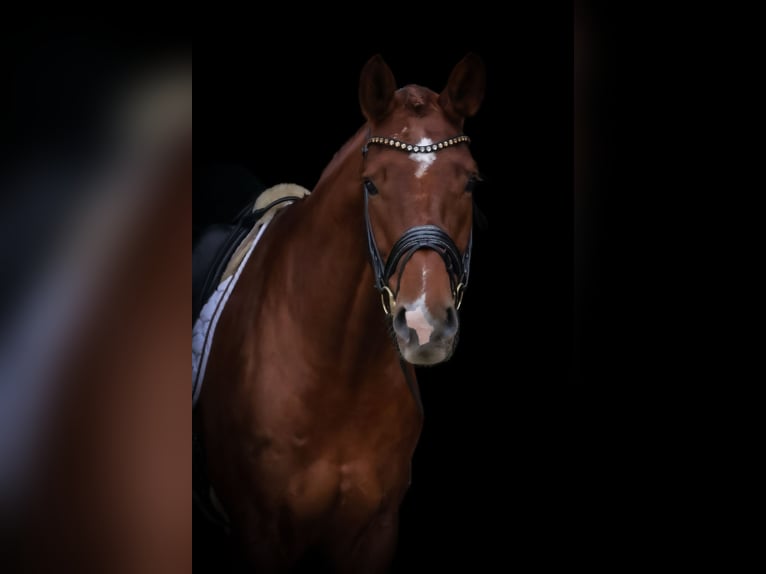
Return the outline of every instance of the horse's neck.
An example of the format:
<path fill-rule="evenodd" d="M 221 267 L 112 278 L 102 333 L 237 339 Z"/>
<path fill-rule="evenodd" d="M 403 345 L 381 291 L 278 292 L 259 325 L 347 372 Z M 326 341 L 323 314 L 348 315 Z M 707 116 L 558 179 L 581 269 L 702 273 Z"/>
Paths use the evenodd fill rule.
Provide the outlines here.
<path fill-rule="evenodd" d="M 348 364 L 371 361 L 374 357 L 390 362 L 396 358 L 374 282 L 365 235 L 363 193 L 359 175 L 361 171 L 361 145 L 354 139 L 336 157 L 325 172 L 311 195 L 297 211 L 290 227 L 290 254 L 284 258 L 287 266 L 285 297 L 301 327 L 306 342 L 324 357 L 337 359 Z"/>

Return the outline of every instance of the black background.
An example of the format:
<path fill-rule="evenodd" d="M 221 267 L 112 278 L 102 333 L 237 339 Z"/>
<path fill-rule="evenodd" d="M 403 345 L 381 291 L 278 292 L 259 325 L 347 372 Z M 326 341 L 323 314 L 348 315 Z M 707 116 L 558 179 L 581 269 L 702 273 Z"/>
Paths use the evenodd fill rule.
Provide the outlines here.
<path fill-rule="evenodd" d="M 478 572 L 543 547 L 551 539 L 568 545 L 564 532 L 577 533 L 572 509 L 584 506 L 591 490 L 577 493 L 588 464 L 588 399 L 576 383 L 573 368 L 573 17 L 569 10 L 541 14 L 517 9 L 506 20 L 502 35 L 484 28 L 488 14 L 468 19 L 455 32 L 441 32 L 436 27 L 381 33 L 358 31 L 348 39 L 324 29 L 311 32 L 283 30 L 280 41 L 257 35 L 224 41 L 195 55 L 195 231 L 213 219 L 235 214 L 258 183 L 296 182 L 311 189 L 334 153 L 363 123 L 357 96 L 360 69 L 371 56 L 379 52 L 391 67 L 399 85 L 415 83 L 441 91 L 454 65 L 470 50 L 486 62 L 488 79 L 485 101 L 477 116 L 466 121 L 465 132 L 473 139 L 472 151 L 486 180 L 476 191 L 476 202 L 488 217 L 488 229 L 476 233 L 471 285 L 461 312 L 462 326 L 459 348 L 449 363 L 418 371 L 426 422 L 413 464 L 412 485 L 402 509 L 397 571 L 464 566 Z M 217 571 L 216 539 L 195 522 L 195 565 L 199 571 Z"/>
<path fill-rule="evenodd" d="M 412 485 L 402 508 L 397 570 L 494 570 L 508 564 L 609 562 L 614 554 L 630 561 L 662 548 L 657 539 L 675 540 L 680 511 L 688 509 L 689 482 L 676 472 L 695 443 L 683 427 L 684 390 L 661 363 L 675 351 L 678 319 L 658 293 L 668 277 L 649 269 L 647 261 L 667 263 L 652 243 L 655 219 L 641 217 L 669 200 L 649 167 L 662 143 L 642 130 L 655 84 L 641 84 L 640 69 L 618 23 L 602 14 L 579 16 L 590 44 L 574 43 L 572 10 L 516 8 L 502 14 L 474 6 L 454 15 L 452 26 L 436 25 L 425 6 L 389 6 L 385 12 L 400 19 L 374 25 L 362 17 L 326 25 L 327 13 L 312 26 L 278 14 L 218 25 L 207 23 L 195 38 L 195 171 L 192 239 L 203 225 L 232 217 L 259 185 L 292 181 L 311 188 L 332 156 L 363 122 L 357 99 L 359 71 L 370 56 L 379 52 L 391 66 L 399 84 L 417 83 L 440 91 L 454 65 L 470 50 L 480 55 L 487 65 L 488 87 L 482 110 L 465 124 L 473 153 L 486 180 L 476 191 L 476 202 L 488 217 L 488 229 L 476 231 L 471 286 L 463 306 L 461 341 L 451 362 L 418 372 L 426 422 L 413 464 Z M 3 177 L 12 174 L 24 155 L 52 155 L 63 170 L 87 163 L 100 151 L 90 131 L 109 82 L 136 63 L 152 62 L 155 51 L 188 36 L 177 30 L 96 38 L 71 36 L 60 30 L 7 40 L 12 84 L 3 144 Z M 235 559 L 234 551 L 194 515 L 194 564 L 196 572 L 223 572 Z M 574 138 L 575 106 L 575 48 L 587 61 L 586 139 Z M 57 214 L 52 210 L 25 217 L 16 209 L 7 212 L 43 227 Z M 589 175 L 579 182 L 584 193 L 574 202 L 575 173 Z M 1 253 L 21 261 L 26 250 L 6 249 Z"/>
<path fill-rule="evenodd" d="M 570 9 L 505 7 L 502 13 L 473 3 L 451 12 L 442 5 L 373 3 L 340 13 L 319 4 L 314 15 L 297 6 L 265 15 L 216 14 L 206 8 L 195 31 L 195 173 L 193 237 L 204 224 L 232 217 L 256 185 L 292 181 L 312 188 L 326 162 L 363 121 L 357 102 L 358 73 L 368 57 L 381 52 L 401 85 L 412 82 L 440 90 L 454 64 L 470 49 L 481 55 L 488 67 L 488 90 L 482 111 L 465 126 L 486 182 L 476 191 L 477 203 L 488 216 L 489 228 L 476 234 L 472 283 L 463 307 L 461 344 L 450 363 L 419 372 L 426 418 L 413 466 L 413 482 L 403 507 L 397 570 L 489 571 L 522 564 L 633 565 L 670 552 L 687 564 L 690 556 L 706 559 L 721 548 L 717 533 L 734 522 L 715 515 L 740 488 L 721 487 L 717 477 L 736 466 L 733 446 L 752 432 L 738 432 L 733 441 L 721 427 L 737 409 L 719 400 L 733 374 L 718 339 L 738 331 L 716 328 L 714 304 L 736 301 L 717 292 L 722 275 L 705 264 L 711 252 L 727 258 L 730 251 L 701 242 L 706 233 L 721 234 L 722 217 L 699 211 L 705 182 L 723 163 L 707 147 L 705 117 L 722 104 L 709 101 L 714 83 L 702 41 L 717 38 L 718 25 L 693 26 L 687 12 L 677 21 L 651 10 L 621 14 L 579 3 L 576 20 Z M 2 36 L 2 68 L 9 80 L 1 95 L 0 213 L 20 223 L 30 237 L 44 232 L 74 195 L 60 185 L 100 153 L 91 128 L 106 97 L 104 87 L 138 61 L 143 66 L 166 47 L 190 46 L 192 25 L 176 21 L 172 26 L 77 36 L 58 24 Z M 8 184 L 30 156 L 52 159 L 56 192 L 40 200 L 50 207 L 42 212 Z M 234 552 L 195 519 L 195 572 L 225 572 Z M 36 247 L 10 234 L 2 237 L 2 271 L 15 278 Z M 3 280 L 0 300 L 9 307 L 24 282 Z M 684 86 L 694 65 L 703 70 L 694 88 Z M 723 184 L 708 205 L 717 211 Z M 572 83 L 579 56 L 578 85 Z"/>

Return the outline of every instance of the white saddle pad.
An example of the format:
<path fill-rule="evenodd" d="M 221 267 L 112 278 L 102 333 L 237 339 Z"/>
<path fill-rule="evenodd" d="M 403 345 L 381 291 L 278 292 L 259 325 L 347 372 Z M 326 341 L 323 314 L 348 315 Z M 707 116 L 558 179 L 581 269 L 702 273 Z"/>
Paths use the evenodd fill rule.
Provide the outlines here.
<path fill-rule="evenodd" d="M 243 269 L 270 222 L 266 221 L 262 226 L 233 274 L 228 275 L 218 286 L 216 290 L 205 303 L 193 328 L 192 337 L 192 376 L 193 408 L 197 403 L 205 374 L 208 358 L 219 318 L 240 276 Z"/>

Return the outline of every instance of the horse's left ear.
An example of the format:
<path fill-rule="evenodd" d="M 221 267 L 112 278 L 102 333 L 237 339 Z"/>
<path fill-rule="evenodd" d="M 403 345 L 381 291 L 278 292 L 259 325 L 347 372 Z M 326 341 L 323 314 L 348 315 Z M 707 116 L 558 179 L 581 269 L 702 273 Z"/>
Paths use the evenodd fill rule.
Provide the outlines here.
<path fill-rule="evenodd" d="M 439 103 L 446 113 L 460 123 L 465 119 L 476 114 L 480 107 L 484 96 L 486 83 L 486 70 L 483 61 L 475 54 L 469 53 L 457 64 L 451 73 L 446 87 L 439 96 Z"/>

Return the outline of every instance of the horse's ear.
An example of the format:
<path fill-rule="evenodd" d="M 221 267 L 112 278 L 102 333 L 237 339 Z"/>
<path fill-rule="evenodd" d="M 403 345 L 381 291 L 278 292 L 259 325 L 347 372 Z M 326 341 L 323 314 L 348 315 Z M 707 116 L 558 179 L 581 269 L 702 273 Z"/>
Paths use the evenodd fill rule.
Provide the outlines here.
<path fill-rule="evenodd" d="M 365 65 L 362 69 L 359 88 L 359 97 L 361 109 L 367 120 L 373 123 L 379 122 L 390 112 L 396 88 L 396 83 L 393 73 L 380 55 L 374 55 Z"/>
<path fill-rule="evenodd" d="M 446 87 L 439 96 L 439 102 L 446 114 L 461 123 L 465 118 L 474 116 L 479 109 L 484 96 L 486 83 L 486 71 L 483 61 L 475 54 L 469 53 L 457 64 L 451 73 Z"/>

